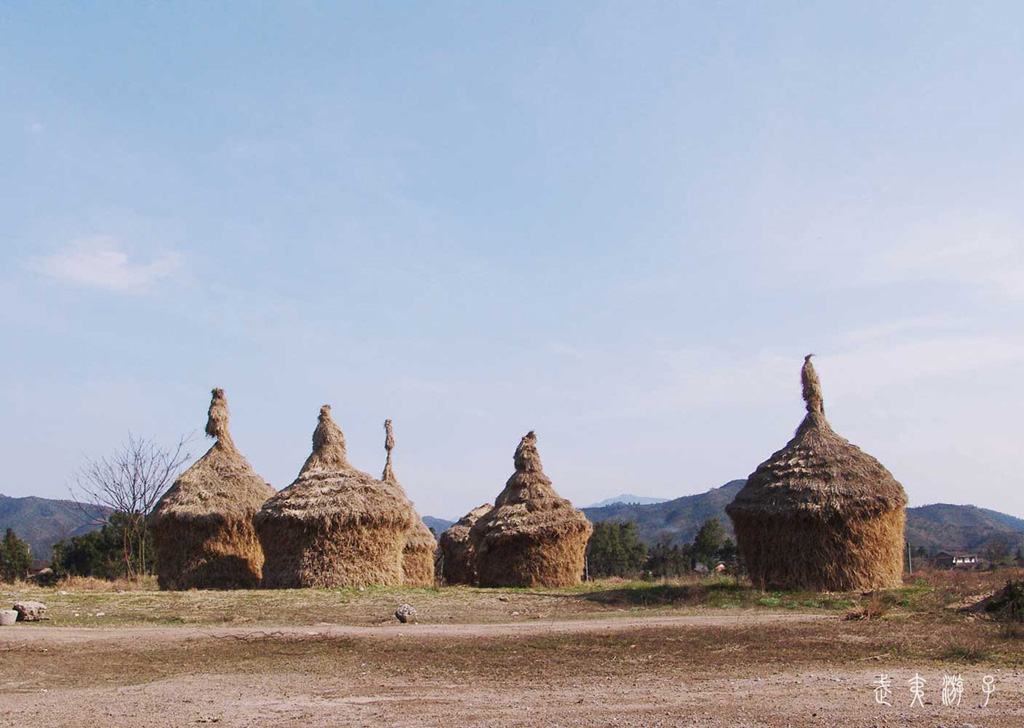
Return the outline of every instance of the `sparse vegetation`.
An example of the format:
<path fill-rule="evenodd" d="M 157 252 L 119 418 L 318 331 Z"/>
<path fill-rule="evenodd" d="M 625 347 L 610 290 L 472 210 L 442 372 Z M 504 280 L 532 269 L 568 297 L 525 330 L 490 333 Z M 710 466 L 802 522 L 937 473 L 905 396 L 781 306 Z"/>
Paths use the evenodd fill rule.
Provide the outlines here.
<path fill-rule="evenodd" d="M 109 455 L 98 458 L 89 458 L 72 479 L 69 489 L 72 496 L 82 507 L 81 514 L 83 518 L 103 518 L 96 525 L 111 525 L 113 518 L 117 518 L 116 533 L 121 537 L 121 556 L 123 564 L 123 575 L 130 578 L 151 572 L 153 560 L 152 539 L 149 515 L 160 497 L 172 483 L 181 467 L 191 457 L 185 450 L 186 438 L 181 438 L 174 448 L 165 448 L 153 440 L 128 434 L 128 438 Z"/>

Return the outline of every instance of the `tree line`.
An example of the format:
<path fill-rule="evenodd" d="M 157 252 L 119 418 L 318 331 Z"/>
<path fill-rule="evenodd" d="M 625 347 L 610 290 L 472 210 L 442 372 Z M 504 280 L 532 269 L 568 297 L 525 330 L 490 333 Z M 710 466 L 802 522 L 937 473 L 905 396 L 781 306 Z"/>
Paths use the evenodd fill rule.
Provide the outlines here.
<path fill-rule="evenodd" d="M 671 578 L 699 572 L 708 573 L 722 563 L 730 573 L 742 573 L 743 566 L 738 550 L 717 518 L 709 518 L 702 525 L 692 542 L 687 544 L 672 543 L 666 539 L 648 547 L 640 541 L 635 521 L 623 523 L 599 522 L 594 524 L 594 530 L 587 547 L 587 566 L 589 578 L 621 577 L 626 578 Z"/>

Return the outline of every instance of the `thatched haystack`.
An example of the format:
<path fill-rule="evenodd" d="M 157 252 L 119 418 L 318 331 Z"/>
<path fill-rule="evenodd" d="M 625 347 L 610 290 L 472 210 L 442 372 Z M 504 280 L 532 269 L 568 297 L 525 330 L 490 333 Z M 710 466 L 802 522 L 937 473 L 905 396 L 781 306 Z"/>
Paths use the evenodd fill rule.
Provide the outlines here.
<path fill-rule="evenodd" d="M 537 448 L 535 434 L 531 430 L 521 441 L 514 455 L 515 471 L 496 500 L 494 508 L 480 517 L 470 529 L 470 537 L 476 556 L 478 581 L 481 586 L 565 586 L 580 583 L 584 568 L 585 548 L 593 529 L 592 525 L 581 511 L 574 509 L 569 501 L 557 495 L 544 472 Z"/>
<path fill-rule="evenodd" d="M 493 508 L 489 502 L 472 510 L 441 534 L 439 540 L 441 555 L 441 576 L 446 584 L 477 584 L 477 575 L 475 553 L 470 540 L 470 529 L 477 520 Z"/>
<path fill-rule="evenodd" d="M 433 586 L 435 582 L 435 554 L 438 546 L 433 534 L 417 513 L 414 525 L 407 534 L 403 550 L 402 573 L 403 571 L 403 585 L 421 587 Z M 407 495 L 394 474 L 392 463 L 392 454 L 395 444 L 392 422 L 389 418 L 384 425 L 386 434 L 385 443 L 386 461 L 381 480 L 395 487 L 404 499 L 408 500 Z M 410 508 L 414 508 L 410 501 Z"/>
<path fill-rule="evenodd" d="M 436 585 L 435 562 L 437 547 L 437 541 L 428 526 L 420 519 L 414 526 L 407 536 L 403 552 L 403 584 L 407 586 L 422 587 L 428 587 Z"/>
<path fill-rule="evenodd" d="M 152 514 L 158 582 L 161 589 L 178 590 L 193 588 L 225 589 L 254 587 L 259 585 L 264 556 L 252 524 L 252 517 L 276 491 L 259 476 L 235 447 L 228 429 L 229 412 L 223 389 L 213 389 L 205 433 L 217 440 L 208 452 L 181 475 L 155 506 Z"/>
<path fill-rule="evenodd" d="M 330 405 L 323 405 L 313 437 L 313 450 L 295 481 L 268 501 L 253 520 L 266 555 L 262 582 L 264 587 L 277 588 L 397 585 L 402 582 L 402 553 L 407 533 L 417 519 L 409 503 L 394 487 L 352 467 L 347 460 L 344 434 L 330 416 Z"/>
<path fill-rule="evenodd" d="M 906 497 L 904 490 L 883 465 L 834 432 L 825 418 L 820 382 L 808 355 L 802 369 L 803 396 L 808 413 L 788 444 L 759 466 L 726 510 L 734 523 L 738 544 L 746 560 L 748 571 L 755 585 L 768 589 L 805 589 L 823 591 L 867 590 L 901 585 Z"/>

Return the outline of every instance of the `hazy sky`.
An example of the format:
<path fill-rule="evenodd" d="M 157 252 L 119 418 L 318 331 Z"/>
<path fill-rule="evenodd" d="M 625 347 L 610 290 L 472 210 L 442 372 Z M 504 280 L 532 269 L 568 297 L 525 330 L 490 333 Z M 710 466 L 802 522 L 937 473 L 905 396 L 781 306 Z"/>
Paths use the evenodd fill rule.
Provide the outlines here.
<path fill-rule="evenodd" d="M 1021 3 L 623 3 L 172 3 L 8 3 L 0 6 L 0 335 L 0 493 L 65 497 L 67 479 L 85 456 L 105 454 L 130 431 L 168 441 L 195 430 L 198 456 L 211 386 L 227 389 L 235 443 L 276 488 L 290 484 L 307 455 L 319 405 L 331 402 L 356 467 L 378 474 L 384 462 L 382 420 L 395 419 L 395 470 L 422 514 L 454 517 L 497 494 L 511 472 L 514 447 L 533 428 L 547 469 L 559 492 L 581 506 L 621 492 L 677 498 L 744 476 L 788 440 L 803 415 L 798 373 L 804 353 L 815 351 L 829 418 L 837 431 L 881 460 L 905 486 L 912 503 L 967 502 L 1024 516 L 1021 458 L 1024 426 L 1024 7 Z"/>

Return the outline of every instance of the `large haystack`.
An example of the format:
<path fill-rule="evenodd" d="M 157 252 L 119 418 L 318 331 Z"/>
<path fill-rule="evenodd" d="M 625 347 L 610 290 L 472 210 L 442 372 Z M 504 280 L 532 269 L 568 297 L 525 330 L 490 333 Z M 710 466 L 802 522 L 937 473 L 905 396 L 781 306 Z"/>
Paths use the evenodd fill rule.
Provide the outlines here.
<path fill-rule="evenodd" d="M 470 536 L 476 555 L 478 581 L 481 586 L 565 586 L 580 583 L 584 568 L 585 548 L 593 527 L 582 512 L 573 508 L 569 501 L 558 496 L 544 472 L 536 446 L 536 436 L 531 430 L 521 441 L 514 455 L 515 471 L 496 500 L 494 508 L 479 518 L 470 530 Z"/>
<path fill-rule="evenodd" d="M 825 418 L 820 383 L 808 354 L 802 370 L 803 395 L 808 413 L 790 442 L 757 468 L 726 510 L 734 523 L 738 544 L 746 560 L 748 572 L 756 586 L 769 589 L 805 589 L 823 591 L 864 590 L 900 586 L 907 494 L 884 466 L 833 431 Z"/>
<path fill-rule="evenodd" d="M 229 412 L 223 390 L 214 388 L 205 433 L 217 440 L 208 452 L 181 475 L 155 506 L 152 514 L 158 582 L 161 589 L 182 590 L 192 588 L 230 589 L 255 587 L 259 584 L 264 557 L 252 524 L 252 517 L 275 492 L 252 468 L 235 447 L 228 429 Z"/>
<path fill-rule="evenodd" d="M 470 530 L 477 520 L 493 508 L 489 502 L 472 510 L 441 534 L 439 541 L 441 553 L 441 576 L 446 584 L 477 584 L 477 573 L 475 553 L 470 538 Z"/>
<path fill-rule="evenodd" d="M 402 582 L 402 552 L 407 533 L 415 523 L 415 514 L 407 500 L 392 486 L 352 467 L 347 460 L 344 434 L 330 416 L 330 405 L 323 405 L 313 437 L 313 449 L 295 482 L 268 501 L 253 520 L 266 555 L 263 571 L 263 587 L 277 588 L 397 585 Z"/>
<path fill-rule="evenodd" d="M 435 554 L 438 546 L 433 534 L 417 513 L 414 525 L 407 534 L 403 550 L 402 573 L 403 571 L 403 585 L 421 587 L 433 586 L 435 582 Z M 385 421 L 385 439 L 386 461 L 381 480 L 395 487 L 404 499 L 408 500 L 407 495 L 394 474 L 392 463 L 392 454 L 395 444 L 391 419 Z M 410 508 L 414 508 L 410 501 Z"/>

